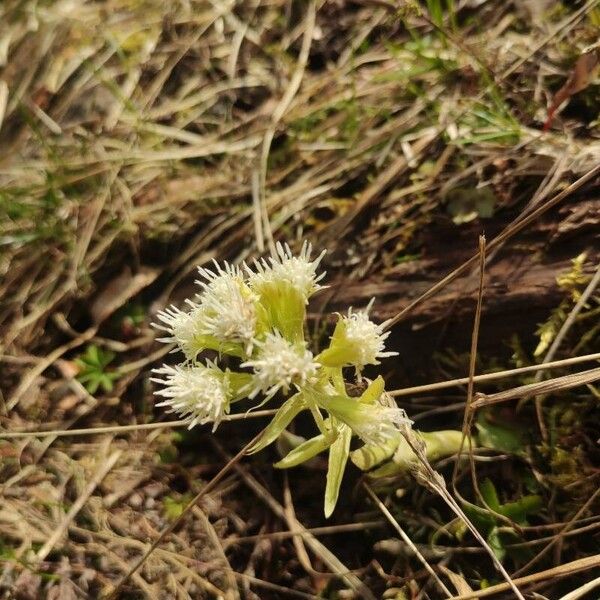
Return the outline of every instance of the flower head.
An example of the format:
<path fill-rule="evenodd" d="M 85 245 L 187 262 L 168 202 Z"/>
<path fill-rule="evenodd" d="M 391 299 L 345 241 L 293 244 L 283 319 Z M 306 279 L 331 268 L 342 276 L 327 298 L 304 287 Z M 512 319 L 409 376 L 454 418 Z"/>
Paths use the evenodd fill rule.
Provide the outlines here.
<path fill-rule="evenodd" d="M 200 365 L 193 366 L 183 365 L 171 366 L 165 365 L 161 368 L 152 370 L 158 375 L 163 375 L 164 378 L 151 378 L 151 380 L 166 387 L 153 392 L 158 396 L 166 398 L 156 405 L 169 407 L 168 412 L 178 414 L 183 418 L 190 418 L 189 428 L 210 422 L 214 423 L 213 432 L 225 413 L 229 412 L 229 403 L 231 399 L 231 388 L 226 374 L 212 363 L 208 362 L 206 366 Z"/>
<path fill-rule="evenodd" d="M 249 277 L 248 282 L 251 288 L 260 290 L 261 285 L 271 283 L 286 282 L 292 285 L 299 293 L 306 304 L 309 297 L 323 287 L 318 282 L 325 276 L 324 272 L 318 275 L 316 271 L 326 251 L 322 252 L 317 258 L 311 261 L 310 256 L 312 249 L 311 245 L 305 241 L 302 246 L 299 256 L 294 256 L 291 250 L 287 244 L 276 243 L 276 255 L 259 261 L 254 260 L 255 272 L 245 265 Z"/>
<path fill-rule="evenodd" d="M 176 343 L 184 353 L 188 359 L 193 359 L 202 348 L 197 344 L 197 339 L 200 334 L 198 318 L 199 305 L 188 300 L 190 307 L 190 311 L 183 311 L 173 305 L 157 313 L 157 318 L 161 323 L 151 323 L 154 327 L 169 334 L 168 336 L 158 338 L 158 341 L 165 343 Z"/>
<path fill-rule="evenodd" d="M 330 347 L 321 353 L 318 359 L 324 365 L 334 367 L 352 365 L 359 371 L 366 365 L 376 365 L 380 363 L 378 359 L 397 355 L 397 352 L 385 352 L 385 341 L 390 334 L 384 330 L 389 321 L 384 322 L 378 325 L 369 319 L 369 312 L 375 300 L 372 300 L 364 310 L 354 312 L 350 307 L 347 316 L 343 316 L 338 323 L 332 337 Z"/>
<path fill-rule="evenodd" d="M 351 307 L 348 311 L 348 315 L 342 319 L 345 326 L 345 337 L 348 343 L 354 346 L 357 350 L 358 357 L 354 364 L 360 367 L 370 364 L 376 365 L 379 364 L 378 358 L 382 358 L 397 355 L 397 352 L 384 352 L 385 346 L 385 341 L 389 335 L 389 332 L 384 332 L 387 321 L 378 325 L 369 319 L 369 312 L 373 304 L 374 300 L 371 301 L 365 310 L 354 312 Z"/>
<path fill-rule="evenodd" d="M 224 269 L 215 261 L 215 271 L 200 267 L 199 272 L 204 281 L 197 281 L 203 290 L 199 296 L 200 309 L 197 314 L 198 324 L 198 331 L 203 335 L 211 336 L 222 342 L 231 342 L 243 344 L 246 353 L 250 354 L 256 327 L 256 315 L 255 304 L 256 296 L 246 284 L 239 268 L 225 263 Z"/>
<path fill-rule="evenodd" d="M 253 385 L 248 397 L 253 398 L 260 392 L 264 392 L 269 399 L 280 389 L 287 393 L 291 385 L 301 386 L 315 378 L 319 365 L 314 362 L 312 353 L 305 348 L 304 344 L 290 342 L 277 333 L 269 333 L 263 342 L 257 342 L 260 348 L 257 358 L 245 362 L 240 366 L 254 369 Z"/>
<path fill-rule="evenodd" d="M 362 417 L 350 425 L 353 430 L 365 443 L 374 444 L 383 444 L 388 441 L 397 437 L 401 427 L 409 426 L 413 423 L 407 416 L 403 409 L 396 407 L 390 407 L 378 405 L 372 406 L 361 405 L 360 410 Z"/>
<path fill-rule="evenodd" d="M 381 445 L 391 439 L 397 438 L 402 427 L 410 426 L 412 422 L 407 416 L 404 410 L 397 407 L 391 398 L 387 397 L 388 405 L 382 404 L 383 396 L 374 403 L 366 403 L 356 399 L 341 395 L 328 396 L 323 394 L 319 399 L 319 404 L 323 406 L 327 411 L 350 427 L 365 443 Z"/>

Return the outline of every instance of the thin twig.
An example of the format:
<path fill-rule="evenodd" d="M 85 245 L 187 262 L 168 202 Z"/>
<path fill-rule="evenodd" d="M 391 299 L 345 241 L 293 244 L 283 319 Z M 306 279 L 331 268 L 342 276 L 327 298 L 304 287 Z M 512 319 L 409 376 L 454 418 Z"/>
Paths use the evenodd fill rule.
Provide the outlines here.
<path fill-rule="evenodd" d="M 480 235 L 479 242 L 479 281 L 477 302 L 471 340 L 469 372 L 467 388 L 467 397 L 463 415 L 462 434 L 461 444 L 459 449 L 458 454 L 462 454 L 465 440 L 468 439 L 469 449 L 469 454 L 472 470 L 474 474 L 474 464 L 472 450 L 472 440 L 470 434 L 470 430 L 472 415 L 471 406 L 473 398 L 474 385 L 478 340 L 480 325 L 483 296 L 483 288 L 485 268 L 485 237 Z M 457 489 L 455 485 L 460 461 L 457 460 L 454 465 L 452 477 L 452 483 L 455 490 Z M 476 483 L 473 476 L 475 488 Z"/>
<path fill-rule="evenodd" d="M 248 543 L 253 543 L 259 540 L 268 539 L 281 540 L 297 536 L 301 537 L 307 534 L 318 535 L 328 535 L 348 533 L 349 532 L 362 531 L 374 528 L 379 528 L 385 526 L 385 521 L 367 521 L 365 522 L 351 523 L 329 526 L 306 528 L 302 531 L 282 531 L 230 538 L 223 540 L 225 546 Z"/>
<path fill-rule="evenodd" d="M 409 547 L 431 576 L 440 589 L 441 589 L 447 598 L 451 598 L 452 594 L 439 577 L 413 542 L 390 512 L 385 505 L 376 495 L 368 484 L 363 481 L 363 486 L 371 498 L 389 522 L 396 530 L 402 539 Z"/>
<path fill-rule="evenodd" d="M 503 379 L 517 375 L 533 372 L 566 367 L 588 361 L 600 360 L 600 353 L 595 353 L 566 359 L 548 362 L 491 373 L 473 376 L 473 382 L 478 383 Z M 393 397 L 398 397 L 431 392 L 463 385 L 468 384 L 470 377 L 464 377 L 450 380 L 395 390 L 392 390 L 388 393 Z"/>
<path fill-rule="evenodd" d="M 119 434 L 133 431 L 152 430 L 166 428 L 176 428 L 189 426 L 189 419 L 133 425 L 115 426 L 108 426 L 89 428 L 40 431 L 0 431 L 0 439 L 7 439 L 55 436 L 74 436 L 104 434 L 106 433 Z M 270 416 L 274 415 L 278 409 L 266 409 L 229 415 L 225 415 L 221 421 L 233 421 Z"/>
<path fill-rule="evenodd" d="M 600 567 L 600 554 L 599 554 L 575 560 L 568 563 L 533 574 L 528 576 L 515 579 L 514 584 L 522 586 L 541 581 L 550 580 L 571 575 L 583 570 L 588 570 Z M 511 587 L 506 583 L 491 585 L 490 587 L 470 593 L 452 597 L 450 600 L 476 600 L 485 597 L 491 596 L 508 591 Z"/>
<path fill-rule="evenodd" d="M 552 392 L 564 390 L 592 383 L 596 381 L 600 380 L 600 367 L 581 372 L 567 375 L 537 383 L 528 384 L 498 393 L 488 395 L 479 393 L 472 405 L 474 409 L 511 400 L 531 397 L 537 394 L 544 394 Z"/>

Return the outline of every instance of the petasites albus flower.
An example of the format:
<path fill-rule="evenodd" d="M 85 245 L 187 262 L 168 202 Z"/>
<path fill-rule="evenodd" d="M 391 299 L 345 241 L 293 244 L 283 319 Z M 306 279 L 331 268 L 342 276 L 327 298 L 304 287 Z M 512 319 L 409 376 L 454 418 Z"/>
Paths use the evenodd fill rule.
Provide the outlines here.
<path fill-rule="evenodd" d="M 214 260 L 215 270 L 200 267 L 198 270 L 203 280 L 197 282 L 203 290 L 199 296 L 199 309 L 196 316 L 198 320 L 197 328 L 201 335 L 211 336 L 222 342 L 231 342 L 241 344 L 247 353 L 250 354 L 256 329 L 256 314 L 255 303 L 257 297 L 245 282 L 240 269 L 225 262 L 223 268 Z"/>
<path fill-rule="evenodd" d="M 361 413 L 363 408 L 368 408 L 363 416 L 357 422 L 349 423 L 353 430 L 361 439 L 367 443 L 375 443 L 379 444 L 384 443 L 391 439 L 396 439 L 399 429 L 402 427 L 410 426 L 412 422 L 407 416 L 404 410 L 398 407 L 370 406 L 361 405 Z"/>
<path fill-rule="evenodd" d="M 353 433 L 360 437 L 367 444 L 383 444 L 389 440 L 396 439 L 402 427 L 410 427 L 412 422 L 407 416 L 404 410 L 395 406 L 385 406 L 380 403 L 368 404 L 346 396 L 335 395 L 337 396 L 320 396 L 318 401 L 320 405 L 338 419 L 342 421 L 352 429 Z"/>
<path fill-rule="evenodd" d="M 193 359 L 203 347 L 198 343 L 198 339 L 201 334 L 199 327 L 200 323 L 198 316 L 200 310 L 200 306 L 188 300 L 190 307 L 189 311 L 184 311 L 172 305 L 157 313 L 157 318 L 161 323 L 151 323 L 155 328 L 169 334 L 168 336 L 157 338 L 159 342 L 168 343 L 176 343 L 180 349 L 188 359 Z"/>
<path fill-rule="evenodd" d="M 166 399 L 155 405 L 168 407 L 168 413 L 177 413 L 182 419 L 189 419 L 189 429 L 198 424 L 214 423 L 213 431 L 216 429 L 224 414 L 228 413 L 233 390 L 227 375 L 212 363 L 205 365 L 183 365 L 171 366 L 165 365 L 161 368 L 152 370 L 156 374 L 164 378 L 150 378 L 154 382 L 165 386 L 153 393 Z"/>
<path fill-rule="evenodd" d="M 365 365 L 376 365 L 380 364 L 378 359 L 397 355 L 397 352 L 385 352 L 385 341 L 390 334 L 384 330 L 389 321 L 385 321 L 379 325 L 370 320 L 369 313 L 374 301 L 373 299 L 364 310 L 356 311 L 350 308 L 347 315 L 341 317 L 337 324 L 332 337 L 330 346 L 317 357 L 321 364 L 332 367 L 340 367 L 354 365 L 359 372 Z"/>
<path fill-rule="evenodd" d="M 253 369 L 254 373 L 248 397 L 253 398 L 262 391 L 270 399 L 277 391 L 282 390 L 287 393 L 292 385 L 303 386 L 315 378 L 319 365 L 314 362 L 312 353 L 305 346 L 303 342 L 292 343 L 278 333 L 268 333 L 264 340 L 256 343 L 260 346 L 258 355 L 251 360 L 242 363 L 242 367 Z"/>
<path fill-rule="evenodd" d="M 296 290 L 305 303 L 311 295 L 323 287 L 318 282 L 325 276 L 325 272 L 317 275 L 316 271 L 326 251 L 324 250 L 318 257 L 311 261 L 310 257 L 312 250 L 311 244 L 305 241 L 298 256 L 294 256 L 288 245 L 276 244 L 276 254 L 267 259 L 263 258 L 254 262 L 255 272 L 245 266 L 248 273 L 248 284 L 259 293 L 263 285 L 283 282 L 287 282 Z"/>
<path fill-rule="evenodd" d="M 170 343 L 175 342 L 190 361 L 195 359 L 199 352 L 207 348 L 241 356 L 248 356 L 251 352 L 256 330 L 256 311 L 255 304 L 257 297 L 245 282 L 240 269 L 225 263 L 223 268 L 215 261 L 215 270 L 199 267 L 199 272 L 203 280 L 196 282 L 203 288 L 194 301 L 187 299 L 188 310 L 182 310 L 173 306 L 159 312 L 157 316 L 159 323 L 152 325 L 170 335 L 158 339 L 160 341 Z"/>

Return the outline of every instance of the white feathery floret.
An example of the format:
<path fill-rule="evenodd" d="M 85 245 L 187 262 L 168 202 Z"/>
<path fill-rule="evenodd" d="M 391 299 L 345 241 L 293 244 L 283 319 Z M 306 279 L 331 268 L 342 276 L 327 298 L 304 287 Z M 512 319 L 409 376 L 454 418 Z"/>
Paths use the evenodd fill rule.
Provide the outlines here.
<path fill-rule="evenodd" d="M 396 437 L 401 427 L 411 426 L 412 422 L 407 416 L 403 409 L 396 407 L 389 407 L 377 406 L 375 410 L 369 412 L 369 418 L 362 419 L 357 423 L 353 425 L 353 431 L 365 442 L 371 444 L 382 444 Z"/>
<path fill-rule="evenodd" d="M 248 273 L 248 284 L 253 288 L 259 288 L 262 283 L 276 283 L 282 281 L 288 282 L 299 292 L 306 302 L 310 296 L 324 287 L 318 283 L 325 276 L 325 272 L 317 275 L 316 271 L 326 252 L 325 250 L 311 262 L 310 257 L 312 250 L 311 244 L 305 241 L 298 256 L 294 256 L 289 246 L 277 242 L 275 256 L 254 261 L 255 273 L 247 265 L 243 265 Z"/>
<path fill-rule="evenodd" d="M 218 341 L 241 343 L 247 353 L 251 352 L 256 326 L 256 312 L 254 303 L 257 297 L 246 284 L 240 269 L 227 263 L 222 267 L 214 260 L 215 270 L 199 267 L 199 272 L 204 281 L 197 281 L 203 290 L 198 297 L 200 308 L 197 314 L 197 328 L 200 334 L 214 336 Z"/>
<path fill-rule="evenodd" d="M 292 344 L 278 333 L 268 333 L 265 340 L 257 343 L 261 349 L 256 358 L 242 363 L 242 367 L 252 368 L 254 372 L 252 387 L 248 397 L 253 398 L 260 392 L 264 392 L 269 399 L 280 389 L 287 392 L 292 385 L 302 386 L 313 380 L 320 365 L 314 362 L 312 353 L 302 344 Z"/>
<path fill-rule="evenodd" d="M 164 343 L 176 343 L 184 353 L 188 359 L 194 359 L 199 350 L 195 339 L 200 335 L 198 314 L 200 310 L 200 306 L 190 300 L 186 300 L 190 306 L 190 310 L 184 311 L 172 305 L 157 313 L 157 318 L 160 323 L 151 323 L 155 328 L 170 334 L 167 336 L 156 339 Z"/>
<path fill-rule="evenodd" d="M 231 393 L 228 380 L 224 373 L 211 363 L 206 366 L 200 365 L 193 366 L 183 365 L 172 366 L 166 365 L 158 369 L 153 369 L 153 373 L 164 376 L 161 378 L 150 378 L 154 382 L 165 386 L 153 393 L 166 399 L 155 405 L 169 407 L 168 413 L 176 413 L 185 419 L 190 419 L 189 429 L 198 424 L 214 422 L 213 431 L 216 429 L 224 414 L 228 412 Z"/>
<path fill-rule="evenodd" d="M 383 358 L 397 355 L 399 353 L 393 351 L 385 352 L 385 341 L 389 335 L 389 332 L 383 332 L 389 321 L 386 321 L 378 325 L 369 319 L 369 312 L 373 304 L 374 300 L 373 298 L 365 309 L 354 313 L 351 307 L 347 316 L 342 317 L 345 328 L 345 339 L 358 351 L 358 356 L 355 363 L 358 368 L 361 368 L 368 364 L 375 365 L 379 364 L 378 358 Z"/>

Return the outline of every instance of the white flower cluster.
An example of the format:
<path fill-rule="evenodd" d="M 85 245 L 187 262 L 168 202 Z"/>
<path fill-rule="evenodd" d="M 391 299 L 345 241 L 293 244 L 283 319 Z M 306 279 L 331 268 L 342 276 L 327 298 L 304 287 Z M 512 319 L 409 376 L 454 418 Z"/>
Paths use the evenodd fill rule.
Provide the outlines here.
<path fill-rule="evenodd" d="M 288 245 L 276 244 L 276 256 L 254 261 L 255 271 L 244 265 L 249 277 L 249 285 L 256 289 L 265 284 L 278 284 L 286 281 L 299 292 L 306 303 L 312 294 L 324 288 L 317 283 L 325 277 L 325 271 L 317 276 L 316 271 L 326 252 L 324 249 L 314 261 L 309 260 L 312 249 L 310 244 L 304 242 L 299 257 L 294 257 Z"/>
<path fill-rule="evenodd" d="M 355 434 L 366 444 L 384 445 L 395 440 L 411 423 L 406 414 L 385 393 L 383 377 L 376 377 L 359 398 L 349 396 L 344 377 L 345 367 L 353 367 L 358 376 L 367 365 L 379 365 L 379 359 L 398 354 L 385 350 L 387 322 L 376 324 L 368 317 L 373 301 L 363 310 L 354 311 L 350 308 L 346 316 L 340 316 L 328 345 L 316 356 L 309 350 L 305 339 L 306 307 L 311 296 L 323 288 L 321 282 L 325 273 L 316 273 L 325 252 L 311 260 L 311 244 L 305 243 L 296 257 L 287 245 L 277 244 L 273 256 L 237 267 L 227 263 L 199 268 L 198 293 L 186 301 L 183 309 L 171 306 L 158 313 L 156 327 L 161 333 L 160 341 L 174 345 L 185 357 L 181 364 L 155 369 L 153 381 L 161 386 L 155 393 L 161 399 L 157 404 L 187 420 L 190 428 L 200 424 L 213 423 L 213 431 L 230 410 L 231 404 L 245 398 L 251 401 L 250 410 L 270 400 L 278 393 L 288 396 L 251 451 L 257 451 L 276 440 L 297 414 L 309 409 L 320 434 L 297 447 L 275 466 L 293 466 L 330 447 L 330 472 L 343 469 L 350 451 L 350 437 Z M 325 515 L 332 514 L 342 478 L 327 475 L 325 501 Z M 205 350 L 232 357 L 228 364 L 240 365 L 232 370 L 200 359 Z"/>
<path fill-rule="evenodd" d="M 185 310 L 172 306 L 159 313 L 156 328 L 166 334 L 159 341 L 175 344 L 185 357 L 183 364 L 156 369 L 154 381 L 162 386 L 156 393 L 163 400 L 157 405 L 166 407 L 189 421 L 190 426 L 212 422 L 215 427 L 229 410 L 232 402 L 246 398 L 253 400 L 261 394 L 265 402 L 278 393 L 298 392 L 317 419 L 319 410 L 328 411 L 366 442 L 382 442 L 390 438 L 407 419 L 402 409 L 358 402 L 344 394 L 332 413 L 326 397 L 341 391 L 333 385 L 334 379 L 341 380 L 343 367 L 353 366 L 358 372 L 367 365 L 379 365 L 379 359 L 397 354 L 385 351 L 386 323 L 376 324 L 368 318 L 372 302 L 362 311 L 349 310 L 347 316 L 341 317 L 328 348 L 315 357 L 308 349 L 304 337 L 306 306 L 310 297 L 323 287 L 320 283 L 325 273 L 316 273 L 325 252 L 311 260 L 311 244 L 305 243 L 296 257 L 287 245 L 277 244 L 273 257 L 254 261 L 252 268 L 245 264 L 240 267 L 215 262 L 212 268 L 199 268 L 199 294 L 187 301 Z M 238 371 L 223 370 L 214 363 L 201 364 L 198 357 L 205 349 L 238 358 Z"/>
<path fill-rule="evenodd" d="M 315 363 L 312 353 L 302 344 L 294 344 L 283 338 L 281 333 L 268 333 L 263 342 L 257 342 L 260 348 L 260 352 L 255 359 L 244 362 L 241 366 L 254 369 L 254 383 L 253 388 L 247 396 L 252 399 L 260 392 L 266 393 L 267 399 L 271 397 L 280 390 L 287 393 L 293 384 L 300 388 L 308 382 L 314 381 L 319 365 Z"/>
<path fill-rule="evenodd" d="M 268 399 L 280 390 L 287 393 L 292 386 L 300 387 L 315 379 L 319 366 L 303 340 L 287 340 L 268 320 L 269 311 L 303 322 L 305 315 L 285 314 L 291 308 L 286 306 L 264 306 L 273 299 L 261 297 L 261 289 L 267 284 L 275 286 L 287 283 L 305 304 L 311 295 L 322 288 L 318 283 L 325 274 L 315 272 L 324 254 L 311 261 L 311 244 L 304 243 L 299 256 L 295 257 L 287 245 L 277 244 L 276 255 L 268 260 L 254 261 L 255 271 L 245 264 L 240 268 L 226 263 L 222 266 L 215 261 L 213 269 L 199 267 L 200 280 L 196 282 L 201 288 L 195 298 L 186 300 L 187 311 L 171 306 L 158 313 L 155 327 L 167 334 L 157 339 L 162 342 L 176 344 L 176 350 L 183 351 L 186 361 L 177 367 L 164 366 L 154 372 L 167 377 L 153 380 L 165 387 L 155 393 L 165 399 L 158 406 L 166 406 L 184 418 L 189 418 L 191 426 L 208 422 L 218 423 L 234 397 L 232 390 L 227 387 L 225 373 L 213 364 L 206 368 L 196 362 L 199 354 L 206 348 L 245 359 L 241 367 L 253 370 L 251 381 L 242 389 L 243 395 L 252 399 L 262 392 Z"/>
<path fill-rule="evenodd" d="M 155 324 L 156 328 L 170 333 L 168 337 L 159 338 L 159 341 L 170 343 L 175 342 L 189 360 L 193 360 L 199 352 L 209 346 L 205 341 L 210 338 L 223 343 L 229 342 L 241 344 L 247 352 L 250 352 L 255 333 L 256 323 L 255 305 L 256 297 L 245 282 L 240 269 L 225 263 L 223 268 L 215 261 L 215 271 L 200 267 L 198 271 L 204 280 L 196 282 L 202 290 L 196 297 L 196 301 L 186 300 L 190 310 L 183 311 L 173 306 L 159 312 L 157 316 L 161 323 Z"/>
<path fill-rule="evenodd" d="M 179 414 L 182 418 L 190 418 L 189 428 L 210 422 L 214 423 L 213 432 L 216 428 L 224 415 L 228 411 L 231 389 L 226 376 L 214 365 L 208 362 L 206 366 L 198 365 L 192 366 L 188 365 L 166 366 L 152 371 L 158 375 L 163 375 L 164 379 L 156 378 L 150 379 L 166 387 L 155 392 L 159 396 L 167 398 L 156 405 L 169 407 L 167 412 Z"/>
<path fill-rule="evenodd" d="M 399 429 L 405 426 L 409 426 L 413 423 L 407 416 L 403 409 L 396 407 L 390 407 L 377 405 L 376 407 L 369 407 L 371 414 L 367 415 L 354 424 L 354 431 L 365 443 L 374 444 L 384 444 L 388 441 L 395 438 Z"/>

